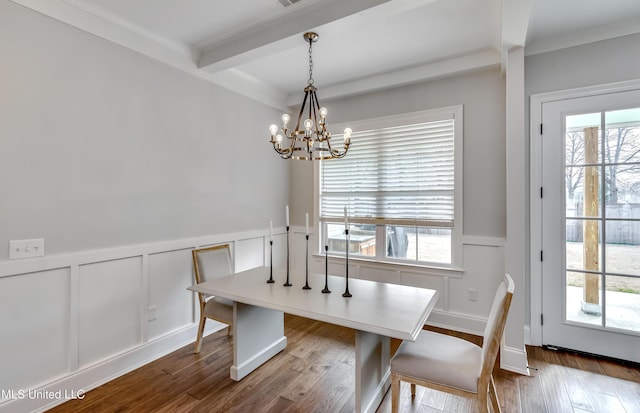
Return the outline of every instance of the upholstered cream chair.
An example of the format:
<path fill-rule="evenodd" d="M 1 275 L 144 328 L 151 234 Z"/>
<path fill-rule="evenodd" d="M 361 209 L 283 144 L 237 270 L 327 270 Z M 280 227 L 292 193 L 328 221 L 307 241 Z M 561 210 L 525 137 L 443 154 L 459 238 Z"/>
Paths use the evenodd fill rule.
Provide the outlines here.
<path fill-rule="evenodd" d="M 495 413 L 501 412 L 497 396 L 492 372 L 500 345 L 514 289 L 514 283 L 509 275 L 505 273 L 505 277 L 497 289 L 484 332 L 482 347 L 456 337 L 423 330 L 415 342 L 403 342 L 391 361 L 392 401 L 392 413 L 398 413 L 400 381 L 411 382 L 411 392 L 414 397 L 416 385 L 476 399 L 478 412 L 489 412 L 488 395 Z"/>
<path fill-rule="evenodd" d="M 232 274 L 230 247 L 228 243 L 211 247 L 202 248 L 192 250 L 193 265 L 194 269 L 195 283 L 197 284 Z M 206 319 L 210 318 L 229 325 L 226 333 L 230 334 L 233 317 L 233 301 L 221 297 L 209 296 L 198 292 L 200 308 L 200 319 L 195 348 L 195 353 L 200 353 L 201 345 Z"/>

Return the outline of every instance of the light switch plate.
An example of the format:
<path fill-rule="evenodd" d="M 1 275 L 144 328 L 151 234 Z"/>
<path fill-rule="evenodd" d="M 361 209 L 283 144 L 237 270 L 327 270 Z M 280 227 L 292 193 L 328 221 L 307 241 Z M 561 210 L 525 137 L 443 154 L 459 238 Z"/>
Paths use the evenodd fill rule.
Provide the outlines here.
<path fill-rule="evenodd" d="M 9 259 L 19 259 L 26 258 L 39 257 L 44 256 L 44 239 L 29 239 L 25 240 L 13 240 L 9 241 Z"/>

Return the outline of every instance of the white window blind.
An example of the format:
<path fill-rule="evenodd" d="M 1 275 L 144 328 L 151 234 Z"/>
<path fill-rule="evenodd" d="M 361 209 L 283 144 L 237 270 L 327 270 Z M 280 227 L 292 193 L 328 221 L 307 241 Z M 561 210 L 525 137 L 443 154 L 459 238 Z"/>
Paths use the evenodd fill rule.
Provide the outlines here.
<path fill-rule="evenodd" d="M 386 223 L 452 227 L 454 218 L 454 165 L 454 119 L 446 119 L 436 121 L 356 132 L 352 136 L 352 145 L 346 157 L 338 160 L 323 162 L 321 166 L 321 188 L 320 216 L 323 221 L 331 221 L 343 217 L 345 205 L 349 210 L 349 215 L 354 221 L 376 223 L 383 219 Z"/>

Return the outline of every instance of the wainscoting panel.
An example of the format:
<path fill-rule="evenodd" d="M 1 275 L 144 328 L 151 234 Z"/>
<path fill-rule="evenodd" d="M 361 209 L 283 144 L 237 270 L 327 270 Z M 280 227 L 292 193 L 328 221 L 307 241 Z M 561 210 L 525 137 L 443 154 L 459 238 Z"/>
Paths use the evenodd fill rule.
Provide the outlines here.
<path fill-rule="evenodd" d="M 230 242 L 237 271 L 269 263 L 268 229 L 238 233 L 218 234 L 202 237 L 48 256 L 41 258 L 0 262 L 0 324 L 3 330 L 0 342 L 0 389 L 7 391 L 30 390 L 88 390 L 194 341 L 198 314 L 193 295 L 185 290 L 192 282 L 191 248 Z M 454 271 L 380 264 L 350 259 L 349 275 L 353 277 L 432 288 L 441 293 L 429 323 L 469 332 L 482 332 L 495 287 L 504 273 L 504 241 L 474 237 L 464 248 L 464 270 Z M 305 248 L 304 228 L 291 227 L 291 271 L 298 274 L 293 284 L 300 286 L 304 283 Z M 0 412 L 41 411 L 65 400 L 6 398 L 0 401 Z M 286 264 L 286 238 L 284 228 L 274 229 L 274 268 L 284 268 Z M 334 257 L 329 262 L 330 274 L 344 275 L 344 258 Z M 324 273 L 324 255 L 310 255 L 310 271 Z M 478 301 L 468 301 L 468 288 L 478 289 Z M 344 290 L 343 280 L 329 286 L 337 295 Z M 312 241 L 311 252 L 317 252 Z M 211 322 L 212 329 L 220 327 Z"/>
<path fill-rule="evenodd" d="M 0 389 L 15 391 L 28 388 L 34 384 L 40 384 L 64 375 L 69 371 L 69 356 L 68 347 L 70 327 L 70 274 L 69 267 L 0 278 L 0 315 L 2 332 L 0 342 Z M 8 395 L 4 393 L 0 402 Z"/>
<path fill-rule="evenodd" d="M 350 265 L 350 274 L 355 278 L 359 278 L 373 281 L 397 284 L 401 284 L 401 273 L 397 270 L 391 270 L 370 265 L 361 265 L 354 262 L 354 265 Z"/>
<path fill-rule="evenodd" d="M 104 249 L 78 252 L 31 259 L 0 261 L 0 323 L 2 330 L 0 341 L 0 412 L 42 411 L 66 400 L 62 399 L 20 397 L 20 391 L 45 391 L 54 394 L 80 390 L 87 391 L 164 355 L 195 340 L 199 314 L 193 294 L 185 289 L 193 283 L 191 252 L 194 247 L 230 243 L 233 257 L 241 269 L 265 264 L 265 242 L 268 238 L 268 232 L 258 230 Z M 285 267 L 285 241 L 284 228 L 274 228 L 274 266 Z M 204 334 L 223 328 L 222 324 L 209 320 Z"/>
<path fill-rule="evenodd" d="M 191 249 L 182 249 L 149 255 L 149 295 L 146 321 L 148 328 L 148 339 L 153 340 L 174 331 L 182 328 L 194 322 L 194 316 L 199 317 L 198 313 L 194 313 L 195 294 L 185 289 L 194 283 Z"/>
<path fill-rule="evenodd" d="M 281 234 L 274 234 L 273 239 L 273 268 L 284 268 L 286 265 L 286 237 L 285 232 Z M 269 265 L 269 243 L 267 239 L 266 244 L 265 265 Z"/>
<path fill-rule="evenodd" d="M 83 368 L 141 344 L 142 340 L 141 328 L 142 312 L 141 298 L 142 294 L 142 257 L 132 257 L 80 266 L 79 272 L 78 317 L 79 334 L 78 338 L 79 358 L 79 367 Z"/>
<path fill-rule="evenodd" d="M 400 284 L 437 290 L 439 293 L 439 297 L 434 308 L 440 310 L 445 310 L 448 306 L 448 290 L 449 278 L 445 277 L 420 274 L 413 272 L 402 272 L 400 275 L 401 279 Z"/>
<path fill-rule="evenodd" d="M 264 236 L 255 238 L 240 240 L 236 243 L 235 256 L 235 271 L 238 272 L 261 266 L 267 261 L 263 253 L 265 241 Z"/>

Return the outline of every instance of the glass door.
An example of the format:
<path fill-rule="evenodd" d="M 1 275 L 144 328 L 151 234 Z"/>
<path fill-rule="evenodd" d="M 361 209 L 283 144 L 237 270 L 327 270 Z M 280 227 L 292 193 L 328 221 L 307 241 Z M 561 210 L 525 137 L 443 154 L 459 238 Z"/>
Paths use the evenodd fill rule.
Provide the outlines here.
<path fill-rule="evenodd" d="M 640 362 L 640 92 L 634 91 L 559 101 L 543 104 L 543 137 L 542 152 L 544 197 L 542 201 L 543 243 L 543 344 L 553 345 Z"/>

